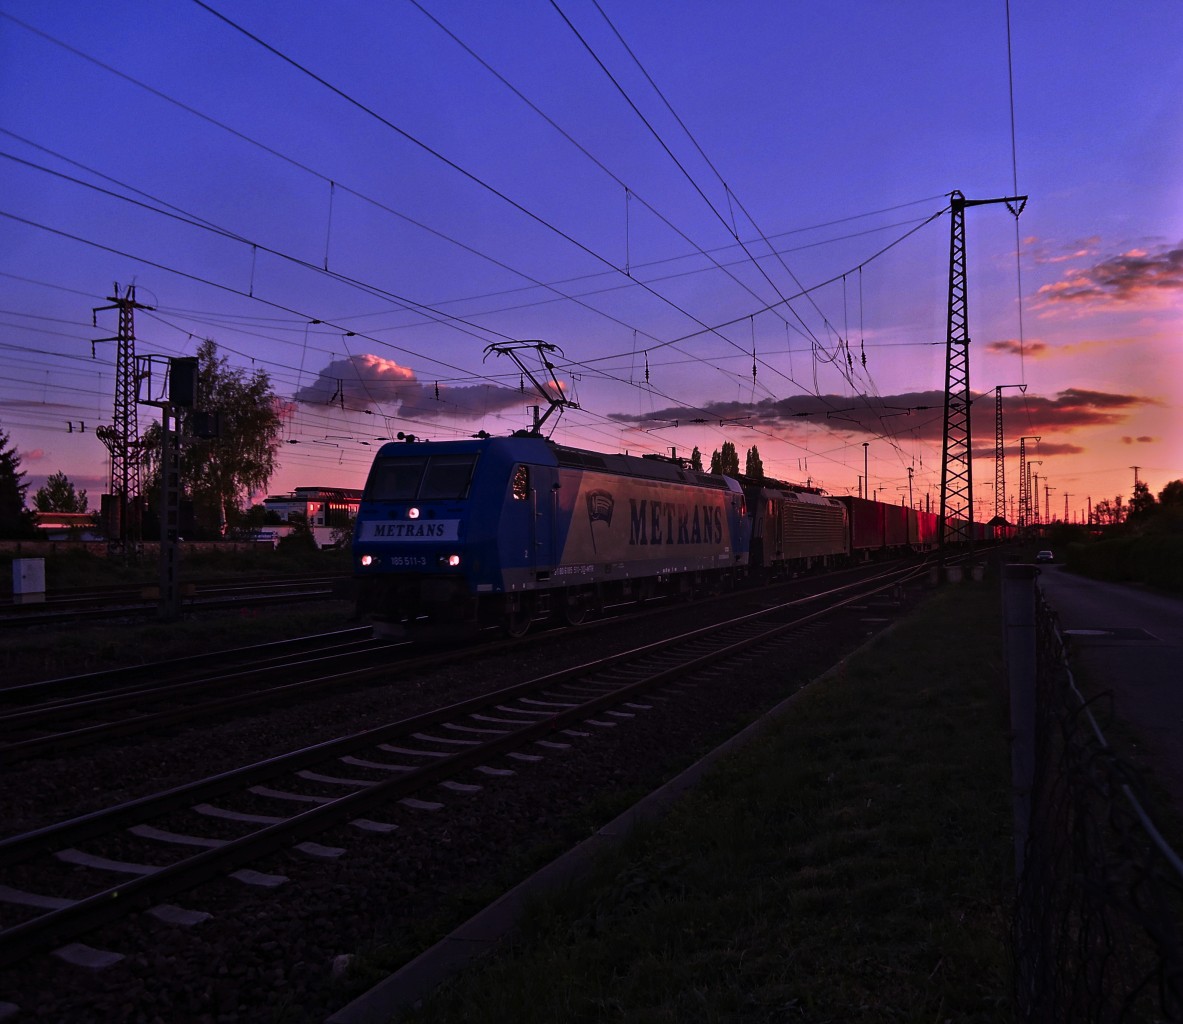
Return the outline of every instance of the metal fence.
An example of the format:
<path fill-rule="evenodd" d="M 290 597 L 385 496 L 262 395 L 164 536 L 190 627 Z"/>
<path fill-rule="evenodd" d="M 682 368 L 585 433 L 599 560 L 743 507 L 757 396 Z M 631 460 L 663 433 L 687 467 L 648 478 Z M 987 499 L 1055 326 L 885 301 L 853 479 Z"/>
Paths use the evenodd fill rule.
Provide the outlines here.
<path fill-rule="evenodd" d="M 1029 634 L 1012 607 L 1007 607 L 1009 673 L 1012 677 L 1012 731 L 1019 748 L 1015 754 L 1017 895 L 1013 931 L 1016 1020 L 1046 1022 L 1183 1022 L 1183 864 L 1150 819 L 1137 772 L 1113 753 L 1098 722 L 1109 710 L 1104 697 L 1087 702 L 1075 684 L 1056 617 L 1029 579 L 1032 610 Z M 1030 694 L 1015 694 L 1014 665 L 1033 652 Z"/>

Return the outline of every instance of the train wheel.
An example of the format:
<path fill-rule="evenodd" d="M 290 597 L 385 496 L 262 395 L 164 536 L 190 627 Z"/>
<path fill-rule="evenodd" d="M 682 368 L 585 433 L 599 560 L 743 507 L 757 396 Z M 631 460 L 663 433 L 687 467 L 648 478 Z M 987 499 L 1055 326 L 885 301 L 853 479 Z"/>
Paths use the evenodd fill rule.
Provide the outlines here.
<path fill-rule="evenodd" d="M 572 626 L 581 625 L 595 610 L 595 596 L 593 590 L 587 587 L 578 587 L 565 590 L 560 599 L 560 614 L 563 622 Z"/>
<path fill-rule="evenodd" d="M 511 594 L 506 596 L 505 603 L 505 613 L 503 621 L 503 629 L 507 636 L 515 639 L 524 636 L 528 631 L 534 619 L 533 608 L 533 601 L 526 595 Z"/>

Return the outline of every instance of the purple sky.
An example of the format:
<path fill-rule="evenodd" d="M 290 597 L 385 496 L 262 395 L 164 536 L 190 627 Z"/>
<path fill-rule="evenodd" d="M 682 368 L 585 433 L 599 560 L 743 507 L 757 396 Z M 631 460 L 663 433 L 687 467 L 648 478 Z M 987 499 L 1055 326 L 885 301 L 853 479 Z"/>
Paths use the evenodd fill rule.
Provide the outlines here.
<path fill-rule="evenodd" d="M 57 4 L 0 0 L 0 352 L 0 416 L 33 487 L 59 469 L 96 499 L 106 487 L 106 453 L 93 428 L 112 421 L 115 345 L 90 343 L 116 333 L 115 313 L 90 314 L 119 286 L 136 283 L 138 354 L 185 355 L 210 336 L 235 365 L 266 370 L 285 404 L 286 441 L 271 493 L 306 484 L 361 486 L 378 438 L 403 430 L 439 440 L 526 427 L 535 403 L 510 359 L 485 350 L 514 339 L 544 339 L 566 394 L 579 405 L 559 418 L 555 439 L 595 449 L 659 452 L 758 446 L 768 474 L 856 493 L 867 440 L 872 490 L 888 500 L 939 493 L 949 251 L 948 192 L 981 199 L 1030 194 L 1019 220 L 1002 204 L 966 212 L 972 388 L 978 512 L 994 513 L 994 386 L 1026 384 L 1004 392 L 1007 440 L 1034 434 L 1053 513 L 1131 492 L 1134 465 L 1153 491 L 1183 475 L 1183 425 L 1174 393 L 1183 375 L 1179 339 L 1183 291 L 1183 6 L 1172 0 L 1130 5 L 1011 5 L 1013 148 L 1006 3 L 843 3 L 467 2 L 213 5 L 223 18 L 194 2 Z M 1017 456 L 1007 463 L 1007 498 L 1017 496 Z M 142 405 L 141 428 L 160 414 Z"/>

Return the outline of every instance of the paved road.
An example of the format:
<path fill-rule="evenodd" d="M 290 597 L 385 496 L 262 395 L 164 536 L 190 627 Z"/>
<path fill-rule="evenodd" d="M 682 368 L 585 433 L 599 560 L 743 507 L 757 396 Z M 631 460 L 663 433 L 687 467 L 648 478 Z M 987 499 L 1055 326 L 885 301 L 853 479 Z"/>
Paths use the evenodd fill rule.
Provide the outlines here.
<path fill-rule="evenodd" d="M 1156 773 L 1183 814 L 1183 600 L 1130 585 L 1106 583 L 1080 577 L 1053 566 L 1042 566 L 1037 582 L 1071 640 L 1075 670 L 1097 683 L 1113 689 L 1115 713 L 1142 738 Z"/>

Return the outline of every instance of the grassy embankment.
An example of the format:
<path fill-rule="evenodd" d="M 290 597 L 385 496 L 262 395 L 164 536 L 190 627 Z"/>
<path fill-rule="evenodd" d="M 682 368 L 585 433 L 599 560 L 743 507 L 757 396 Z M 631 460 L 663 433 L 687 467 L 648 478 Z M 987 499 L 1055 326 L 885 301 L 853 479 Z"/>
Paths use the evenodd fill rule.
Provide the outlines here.
<path fill-rule="evenodd" d="M 945 588 L 912 617 L 800 694 L 772 732 L 723 764 L 663 822 L 643 829 L 598 867 L 590 883 L 537 905 L 510 948 L 468 973 L 409 1018 L 419 1022 L 462 1021 L 1009 1021 L 1008 905 L 1013 881 L 998 589 L 990 583 Z"/>

